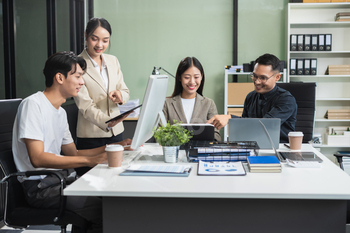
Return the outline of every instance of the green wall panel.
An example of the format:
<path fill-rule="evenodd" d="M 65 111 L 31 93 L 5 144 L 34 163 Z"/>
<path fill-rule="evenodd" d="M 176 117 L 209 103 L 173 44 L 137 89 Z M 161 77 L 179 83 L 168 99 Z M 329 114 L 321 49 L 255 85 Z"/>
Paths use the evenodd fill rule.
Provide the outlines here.
<path fill-rule="evenodd" d="M 232 20 L 233 4 L 231 0 L 191 0 L 146 0 L 107 0 L 101 1 L 95 0 L 94 9 L 94 17 L 104 17 L 111 23 L 112 29 L 111 47 L 109 53 L 118 57 L 126 83 L 129 87 L 132 99 L 139 98 L 141 103 L 148 78 L 154 66 L 163 67 L 174 75 L 180 60 L 187 56 L 195 56 L 200 60 L 204 68 L 206 77 L 204 91 L 204 95 L 213 99 L 217 104 L 219 112 L 223 113 L 224 65 L 232 64 Z M 172 93 L 175 79 L 171 78 L 168 88 L 168 96 Z"/>

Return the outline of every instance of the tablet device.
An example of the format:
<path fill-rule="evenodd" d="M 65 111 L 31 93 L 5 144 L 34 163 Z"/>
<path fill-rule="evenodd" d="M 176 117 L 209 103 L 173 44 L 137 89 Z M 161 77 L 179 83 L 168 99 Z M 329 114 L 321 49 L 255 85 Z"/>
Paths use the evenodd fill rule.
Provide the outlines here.
<path fill-rule="evenodd" d="M 123 116 L 128 114 L 129 113 L 130 113 L 136 109 L 142 106 L 142 104 L 140 104 L 140 105 L 129 110 L 111 119 L 105 122 L 106 123 L 108 123 L 112 121 L 117 120 L 123 117 Z"/>
<path fill-rule="evenodd" d="M 323 160 L 317 156 L 314 152 L 302 152 L 294 151 L 296 152 L 290 151 L 291 152 L 280 151 L 279 153 L 281 154 L 284 159 L 288 159 L 294 161 L 315 161 L 320 163 L 324 161 Z"/>

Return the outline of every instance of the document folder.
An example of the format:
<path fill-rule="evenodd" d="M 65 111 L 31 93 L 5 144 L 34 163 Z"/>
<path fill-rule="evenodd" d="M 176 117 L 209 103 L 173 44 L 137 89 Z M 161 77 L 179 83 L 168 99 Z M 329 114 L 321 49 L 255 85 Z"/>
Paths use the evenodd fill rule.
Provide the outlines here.
<path fill-rule="evenodd" d="M 297 51 L 297 35 L 290 35 L 290 51 Z"/>
<path fill-rule="evenodd" d="M 317 75 L 317 59 L 311 59 L 311 75 Z"/>
<path fill-rule="evenodd" d="M 296 75 L 296 59 L 290 59 L 290 75 Z"/>
<path fill-rule="evenodd" d="M 170 165 L 148 164 L 135 164 L 137 165 L 132 165 L 128 167 L 125 171 L 119 174 L 121 176 L 173 176 L 184 177 L 188 177 L 192 169 L 192 165 Z"/>
<path fill-rule="evenodd" d="M 304 38 L 304 50 L 307 51 L 311 51 L 311 35 L 305 35 Z"/>
<path fill-rule="evenodd" d="M 303 70 L 304 70 L 303 66 L 304 62 L 304 59 L 297 59 L 297 74 L 299 75 L 303 75 Z"/>
<path fill-rule="evenodd" d="M 325 49 L 325 35 L 321 34 L 319 35 L 318 46 L 318 51 L 324 51 Z"/>
<path fill-rule="evenodd" d="M 331 51 L 332 49 L 332 36 L 331 34 L 327 34 L 325 35 L 326 37 L 325 50 L 327 51 Z"/>
<path fill-rule="evenodd" d="M 311 63 L 310 59 L 304 59 L 304 75 L 310 75 L 311 73 L 311 66 L 310 62 Z"/>
<path fill-rule="evenodd" d="M 312 42 L 312 48 L 311 46 L 312 50 L 313 51 L 317 51 L 318 49 L 318 35 L 312 35 L 312 39 L 311 44 Z"/>
<path fill-rule="evenodd" d="M 304 49 L 304 35 L 298 35 L 297 44 L 298 44 L 297 48 L 298 46 L 298 51 L 303 51 Z"/>

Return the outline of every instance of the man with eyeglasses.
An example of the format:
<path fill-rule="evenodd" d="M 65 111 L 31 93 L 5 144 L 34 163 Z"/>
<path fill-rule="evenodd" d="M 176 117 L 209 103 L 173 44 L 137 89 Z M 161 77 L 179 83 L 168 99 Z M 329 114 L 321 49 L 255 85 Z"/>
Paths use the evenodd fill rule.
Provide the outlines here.
<path fill-rule="evenodd" d="M 297 110 L 297 106 L 295 98 L 287 91 L 277 86 L 276 83 L 281 77 L 279 70 L 280 60 L 275 56 L 271 54 L 264 54 L 256 59 L 255 62 L 254 70 L 251 74 L 251 77 L 254 83 L 255 90 L 249 93 L 245 99 L 242 117 L 253 118 L 281 118 L 281 125 L 280 142 L 283 143 L 288 142 L 288 133 L 295 130 L 295 126 Z M 228 124 L 229 119 L 238 117 L 234 115 L 216 115 L 206 122 L 213 124 L 218 130 Z"/>

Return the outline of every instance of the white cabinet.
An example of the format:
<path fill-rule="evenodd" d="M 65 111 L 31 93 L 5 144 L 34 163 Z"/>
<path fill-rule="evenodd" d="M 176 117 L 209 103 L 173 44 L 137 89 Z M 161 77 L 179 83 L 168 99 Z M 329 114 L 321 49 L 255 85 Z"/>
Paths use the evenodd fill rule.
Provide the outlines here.
<path fill-rule="evenodd" d="M 339 12 L 350 12 L 350 3 L 288 3 L 287 33 L 286 38 L 288 41 L 287 46 L 287 57 L 288 71 L 290 71 L 290 58 L 298 59 L 313 58 L 317 58 L 317 75 L 289 75 L 290 81 L 317 82 L 316 93 L 316 112 L 314 133 L 320 133 L 324 139 L 327 126 L 350 126 L 350 120 L 329 120 L 323 117 L 328 109 L 350 109 L 350 75 L 324 75 L 328 65 L 343 65 L 350 64 L 350 21 L 340 22 L 335 22 L 335 15 Z M 290 35 L 295 34 L 332 34 L 332 51 L 290 51 Z M 331 154 L 340 149 L 345 150 L 350 148 L 350 145 L 337 146 L 325 145 L 320 145 L 322 152 Z"/>

